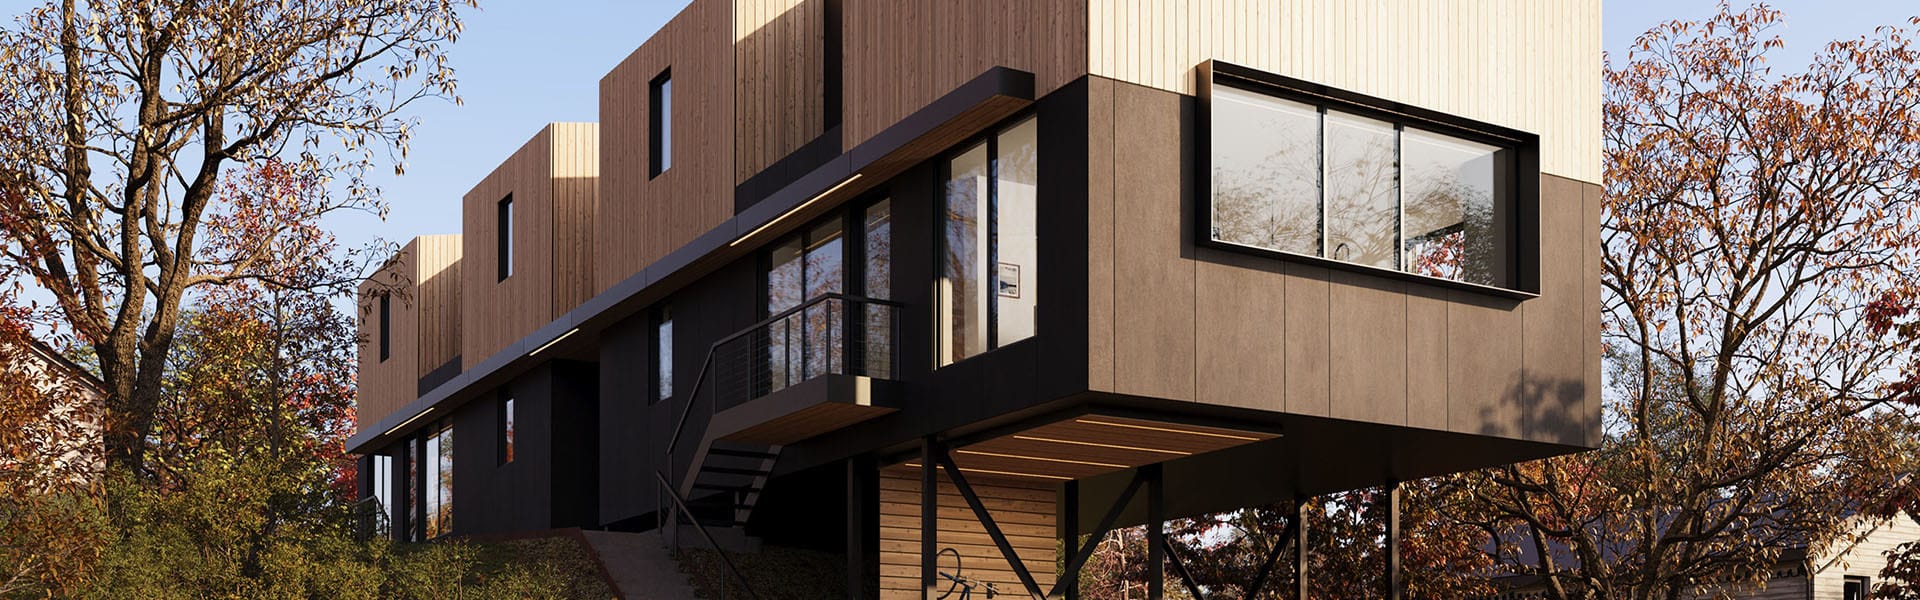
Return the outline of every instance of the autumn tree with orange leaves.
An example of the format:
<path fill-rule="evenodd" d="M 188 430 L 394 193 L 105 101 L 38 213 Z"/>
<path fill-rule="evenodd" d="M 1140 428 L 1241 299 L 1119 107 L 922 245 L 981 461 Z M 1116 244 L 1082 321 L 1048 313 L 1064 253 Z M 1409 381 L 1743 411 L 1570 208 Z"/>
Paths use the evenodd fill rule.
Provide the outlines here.
<path fill-rule="evenodd" d="M 1765 582 L 1784 551 L 1803 546 L 1817 553 L 1849 536 L 1852 515 L 1894 491 L 1899 474 L 1913 470 L 1914 396 L 1899 375 L 1913 361 L 1916 339 L 1894 335 L 1871 314 L 1881 297 L 1913 297 L 1920 241 L 1920 56 L 1908 27 L 1883 27 L 1870 36 L 1827 44 L 1802 70 L 1775 70 L 1768 58 L 1780 48 L 1781 13 L 1761 5 L 1738 11 L 1725 5 L 1706 21 L 1665 23 L 1638 38 L 1624 60 L 1605 69 L 1604 127 L 1603 294 L 1607 408 L 1604 445 L 1598 451 L 1487 471 L 1462 478 L 1475 502 L 1464 514 L 1496 538 L 1503 569 L 1536 577 L 1550 599 L 1725 597 Z"/>
<path fill-rule="evenodd" d="M 22 271 L 55 299 L 65 326 L 98 357 L 98 371 L 107 388 L 107 449 L 111 462 L 134 473 L 148 472 L 144 459 L 164 393 L 163 379 L 188 297 L 196 291 L 250 281 L 288 284 L 287 272 L 270 264 L 300 238 L 294 227 L 340 211 L 385 211 L 377 192 L 361 176 L 389 158 L 404 157 L 412 122 L 404 111 L 423 98 L 452 97 L 455 83 L 444 50 L 462 31 L 458 10 L 474 5 L 470 0 L 346 0 L 206 2 L 106 0 L 53 0 L 21 16 L 0 33 L 0 172 L 0 260 Z M 294 177 L 338 188 L 338 194 L 305 197 L 310 203 L 259 212 L 263 220 L 218 232 L 216 215 L 231 208 L 219 194 L 236 169 L 275 160 Z M 303 281 L 307 285 L 349 285 L 344 281 Z"/>

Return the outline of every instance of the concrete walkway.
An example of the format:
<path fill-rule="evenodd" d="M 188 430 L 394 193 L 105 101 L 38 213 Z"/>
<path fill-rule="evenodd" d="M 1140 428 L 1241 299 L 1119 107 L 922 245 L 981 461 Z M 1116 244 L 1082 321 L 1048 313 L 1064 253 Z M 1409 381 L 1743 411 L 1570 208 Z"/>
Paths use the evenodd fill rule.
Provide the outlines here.
<path fill-rule="evenodd" d="M 698 600 L 685 575 L 679 572 L 677 562 L 667 550 L 658 532 L 638 533 L 626 533 L 595 531 L 583 531 L 586 540 L 604 567 L 614 580 L 619 596 L 626 600 Z"/>

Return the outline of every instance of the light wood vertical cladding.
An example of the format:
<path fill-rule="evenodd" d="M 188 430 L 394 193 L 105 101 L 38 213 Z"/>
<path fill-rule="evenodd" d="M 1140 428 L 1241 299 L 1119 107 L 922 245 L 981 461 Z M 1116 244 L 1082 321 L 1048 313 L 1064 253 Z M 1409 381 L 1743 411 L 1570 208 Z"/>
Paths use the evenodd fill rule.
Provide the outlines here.
<path fill-rule="evenodd" d="M 1592 183 L 1600 182 L 1600 0 L 1537 1 L 1533 0 L 1362 2 L 1311 0 L 1090 0 L 1090 73 L 1184 94 L 1195 94 L 1195 67 L 1208 59 L 1221 60 L 1539 134 L 1542 140 L 1542 169 L 1547 172 Z"/>
<path fill-rule="evenodd" d="M 461 307 L 458 299 L 461 246 L 459 235 L 416 237 L 358 287 L 358 330 L 365 344 L 360 350 L 356 407 L 360 423 L 375 423 L 416 398 L 419 378 L 459 353 Z M 388 358 L 381 361 L 379 350 L 379 298 L 384 295 L 389 297 Z"/>
<path fill-rule="evenodd" d="M 734 72 L 732 6 L 729 0 L 695 0 L 600 80 L 599 104 L 602 139 L 599 204 L 594 231 L 594 292 L 603 291 L 733 216 Z M 672 167 L 654 178 L 649 175 L 649 85 L 654 78 L 670 68 L 672 77 Z"/>
<path fill-rule="evenodd" d="M 1087 73 L 1087 0 L 932 0 L 921 2 L 849 1 L 844 4 L 843 147 L 853 147 L 994 65 L 1035 73 L 1035 97 L 1043 96 Z"/>
<path fill-rule="evenodd" d="M 1055 483 L 1044 480 L 966 473 L 967 480 L 1033 577 L 1044 587 L 1050 587 L 1056 576 L 1057 539 Z M 894 466 L 882 470 L 879 480 L 880 508 L 880 591 L 882 600 L 920 599 L 920 523 L 921 497 L 918 467 Z M 961 574 L 994 584 L 1002 596 L 1022 596 L 1025 589 L 967 503 L 942 470 L 939 482 L 937 548 L 953 548 L 962 556 Z M 950 557 L 940 563 L 942 569 L 951 569 Z M 975 589 L 974 598 L 984 597 L 984 590 Z"/>
<path fill-rule="evenodd" d="M 824 132 L 825 114 L 825 84 L 826 0 L 740 0 L 734 3 L 735 118 L 737 125 L 735 151 L 734 184 L 744 181 Z"/>
<path fill-rule="evenodd" d="M 461 307 L 462 235 L 435 235 L 417 237 L 412 244 L 417 250 L 419 259 L 415 266 L 415 282 L 419 291 L 415 299 L 419 315 L 418 362 L 414 378 L 423 377 L 461 354 Z"/>
<path fill-rule="evenodd" d="M 464 254 L 462 303 L 465 326 L 462 342 L 463 363 L 476 364 L 584 301 L 591 293 L 593 223 L 597 202 L 598 137 L 596 125 L 588 123 L 556 123 L 544 128 L 465 195 L 463 205 Z M 498 203 L 511 195 L 511 276 L 498 279 Z"/>

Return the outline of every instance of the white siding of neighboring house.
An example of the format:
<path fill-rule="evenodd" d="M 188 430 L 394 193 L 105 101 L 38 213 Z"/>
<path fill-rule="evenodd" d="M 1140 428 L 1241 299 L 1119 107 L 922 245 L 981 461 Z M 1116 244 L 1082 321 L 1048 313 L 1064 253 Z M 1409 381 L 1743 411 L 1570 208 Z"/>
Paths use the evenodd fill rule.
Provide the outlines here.
<path fill-rule="evenodd" d="M 1884 521 L 1862 521 L 1855 532 L 1865 536 L 1856 543 L 1839 545 L 1826 555 L 1812 560 L 1815 588 L 1810 598 L 1814 600 L 1842 600 L 1844 578 L 1849 575 L 1869 577 L 1876 586 L 1880 583 L 1879 575 L 1886 562 L 1886 552 L 1903 543 L 1920 539 L 1920 525 L 1916 525 L 1913 520 L 1903 516 Z"/>

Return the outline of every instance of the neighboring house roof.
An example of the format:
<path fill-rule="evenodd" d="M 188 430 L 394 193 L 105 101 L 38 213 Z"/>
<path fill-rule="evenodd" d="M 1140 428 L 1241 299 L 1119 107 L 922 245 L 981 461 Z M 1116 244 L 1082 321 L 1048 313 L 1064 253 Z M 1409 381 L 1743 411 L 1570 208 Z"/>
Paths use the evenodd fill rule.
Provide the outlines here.
<path fill-rule="evenodd" d="M 50 367 L 58 369 L 69 378 L 71 382 L 85 385 L 95 392 L 102 393 L 106 392 L 105 384 L 89 370 L 67 358 L 45 343 L 37 339 L 29 337 L 25 338 L 27 349 Z"/>

